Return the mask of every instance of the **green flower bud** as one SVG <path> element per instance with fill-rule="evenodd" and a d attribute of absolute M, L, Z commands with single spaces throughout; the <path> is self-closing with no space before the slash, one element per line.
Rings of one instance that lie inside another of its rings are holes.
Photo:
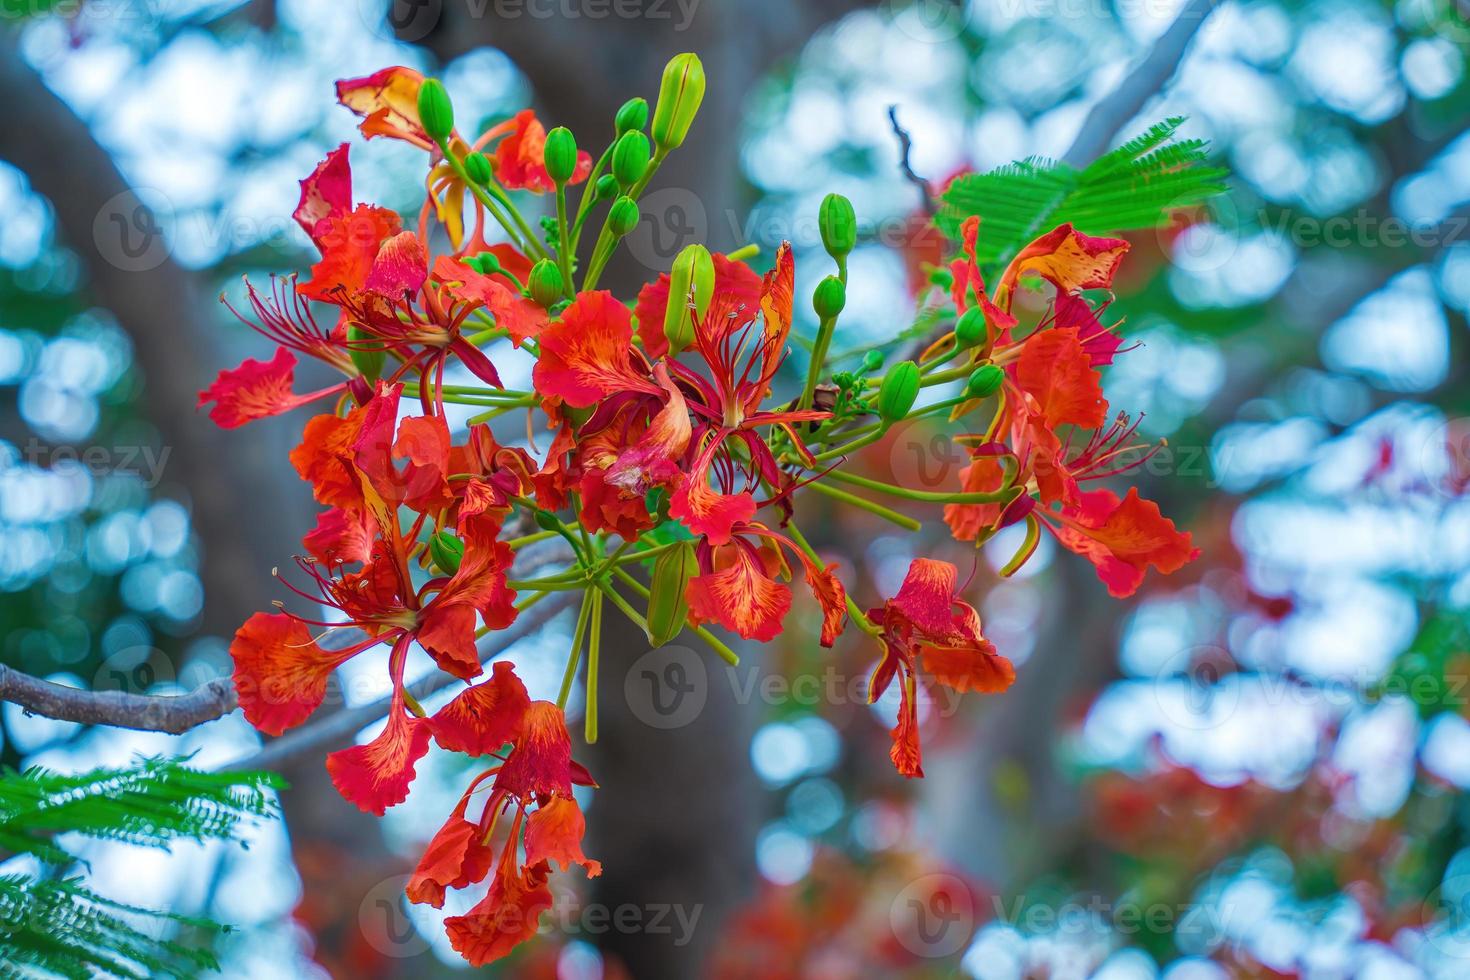
<path fill-rule="evenodd" d="M 845 286 L 839 277 L 829 275 L 818 284 L 813 295 L 813 308 L 819 319 L 826 321 L 837 317 L 845 307 Z"/>
<path fill-rule="evenodd" d="M 447 140 L 454 128 L 454 115 L 451 101 L 442 83 L 437 78 L 426 78 L 422 83 L 418 93 L 417 106 L 421 124 L 427 135 L 436 142 Z"/>
<path fill-rule="evenodd" d="M 686 593 L 689 580 L 699 573 L 699 566 L 693 542 L 685 541 L 656 557 L 651 579 L 647 621 L 648 639 L 654 647 L 662 646 L 672 641 L 686 627 L 689 610 Z"/>
<path fill-rule="evenodd" d="M 972 307 L 959 317 L 955 327 L 955 334 L 958 345 L 961 349 L 973 347 L 982 343 L 987 339 L 988 331 L 983 312 L 979 307 Z"/>
<path fill-rule="evenodd" d="M 828 193 L 822 201 L 819 210 L 819 228 L 824 247 L 836 260 L 844 257 L 853 250 L 856 240 L 856 219 L 853 207 L 849 200 L 840 194 Z"/>
<path fill-rule="evenodd" d="M 619 136 L 632 131 L 641 131 L 647 124 L 649 113 L 648 101 L 640 97 L 635 97 L 624 103 L 617 113 L 615 119 L 615 129 Z"/>
<path fill-rule="evenodd" d="M 694 321 L 704 317 L 712 298 L 714 286 L 714 272 L 712 258 L 707 248 L 700 244 L 691 244 L 683 249 L 676 258 L 670 273 L 670 288 L 663 326 L 671 353 L 678 353 L 694 341 Z"/>
<path fill-rule="evenodd" d="M 377 380 L 381 375 L 385 360 L 385 354 L 383 348 L 373 346 L 376 338 L 355 322 L 348 327 L 349 354 L 351 361 L 365 379 L 372 381 Z"/>
<path fill-rule="evenodd" d="M 630 131 L 621 136 L 614 146 L 611 163 L 612 173 L 620 187 L 627 188 L 635 184 L 642 178 L 648 167 L 650 160 L 650 151 L 648 138 L 640 131 Z"/>
<path fill-rule="evenodd" d="M 616 178 L 611 174 L 602 174 L 595 183 L 595 196 L 598 201 L 612 198 L 617 192 L 618 186 Z"/>
<path fill-rule="evenodd" d="M 916 401 L 920 388 L 921 377 L 919 367 L 912 361 L 903 361 L 889 369 L 883 380 L 878 393 L 877 408 L 880 419 L 886 423 L 893 423 L 906 417 Z"/>
<path fill-rule="evenodd" d="M 626 196 L 620 196 L 611 206 L 608 216 L 608 225 L 611 233 L 620 238 L 628 234 L 637 226 L 640 215 L 637 203 L 632 199 Z"/>
<path fill-rule="evenodd" d="M 864 373 L 871 373 L 880 369 L 883 365 L 886 359 L 885 355 L 882 351 L 875 349 L 871 349 L 865 353 L 862 363 L 862 369 Z"/>
<path fill-rule="evenodd" d="M 928 278 L 929 282 L 946 290 L 952 287 L 954 280 L 953 274 L 946 268 L 940 267 L 936 267 L 929 273 Z"/>
<path fill-rule="evenodd" d="M 539 508 L 534 511 L 533 518 L 535 522 L 542 530 L 555 531 L 559 533 L 563 533 L 563 528 L 554 513 Z"/>
<path fill-rule="evenodd" d="M 993 364 L 985 364 L 975 370 L 968 379 L 966 386 L 966 395 L 973 398 L 985 398 L 996 392 L 1001 386 L 1004 380 L 1004 370 Z"/>
<path fill-rule="evenodd" d="M 504 271 L 498 258 L 494 253 L 486 251 L 463 260 L 469 266 L 484 275 L 491 275 Z"/>
<path fill-rule="evenodd" d="M 493 171 L 489 162 L 483 153 L 476 151 L 472 151 L 464 158 L 464 166 L 467 174 L 472 181 L 482 185 L 487 184 L 493 179 Z"/>
<path fill-rule="evenodd" d="M 680 146 L 687 135 L 704 95 L 706 84 L 705 74 L 700 59 L 694 53 L 683 53 L 671 58 L 664 69 L 659 94 L 653 116 L 651 130 L 654 142 L 662 151 Z"/>
<path fill-rule="evenodd" d="M 547 133 L 543 151 L 544 163 L 549 176 L 556 184 L 565 184 L 573 175 L 576 169 L 578 153 L 575 139 L 570 131 L 564 127 L 556 127 Z"/>
<path fill-rule="evenodd" d="M 453 575 L 459 570 L 464 554 L 464 543 L 449 530 L 441 530 L 430 537 L 428 545 L 430 554 L 436 566 L 446 574 Z"/>
<path fill-rule="evenodd" d="M 560 270 L 555 263 L 547 259 L 541 259 L 534 264 L 530 273 L 528 287 L 534 302 L 548 309 L 562 298 L 564 287 L 564 281 Z"/>

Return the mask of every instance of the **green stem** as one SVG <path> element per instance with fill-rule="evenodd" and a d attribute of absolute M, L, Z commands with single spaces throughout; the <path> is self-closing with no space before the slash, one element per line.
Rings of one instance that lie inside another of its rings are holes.
<path fill-rule="evenodd" d="M 559 183 L 556 187 L 556 208 L 558 227 L 558 261 L 562 275 L 563 293 L 569 299 L 575 298 L 575 290 L 572 278 L 570 231 L 567 218 L 566 185 Z"/>
<path fill-rule="evenodd" d="M 565 671 L 557 702 L 558 707 L 564 709 L 580 662 L 582 646 L 585 640 L 591 607 L 591 592 L 584 594 L 580 608 L 577 623 L 574 631 Z"/>
<path fill-rule="evenodd" d="M 598 689 L 600 650 L 602 635 L 602 600 L 605 590 L 598 590 L 591 595 L 590 600 L 592 604 L 588 638 L 588 649 L 584 738 L 587 744 L 595 744 L 598 737 Z"/>
<path fill-rule="evenodd" d="M 921 491 L 904 488 L 837 470 L 833 470 L 827 474 L 831 478 L 870 490 L 910 500 L 925 502 L 963 504 L 994 503 L 1013 499 L 1016 494 L 1016 487 L 1005 487 L 995 492 L 973 492 Z M 819 486 L 813 482 L 812 487 Z"/>
<path fill-rule="evenodd" d="M 799 410 L 809 410 L 813 404 L 815 389 L 822 372 L 835 328 L 836 317 L 824 319 L 820 322 L 816 340 L 812 352 L 804 385 L 798 405 Z"/>
<path fill-rule="evenodd" d="M 805 485 L 814 491 L 873 514 L 911 531 L 918 531 L 922 526 L 920 522 L 876 503 L 819 482 L 812 482 Z"/>

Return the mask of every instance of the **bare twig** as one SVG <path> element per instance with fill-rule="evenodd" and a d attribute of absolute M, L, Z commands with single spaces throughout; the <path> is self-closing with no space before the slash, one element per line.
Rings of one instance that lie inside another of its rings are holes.
<path fill-rule="evenodd" d="M 1145 57 L 1121 83 L 1092 109 L 1073 143 L 1062 160 L 1073 167 L 1084 167 L 1107 150 L 1113 138 L 1168 82 L 1176 72 L 1190 43 L 1213 11 L 1219 0 L 1189 0 L 1171 25 L 1155 42 Z"/>
<path fill-rule="evenodd" d="M 892 129 L 899 141 L 900 159 L 900 168 L 906 179 L 919 190 L 922 206 L 926 214 L 933 218 L 937 210 L 930 183 L 914 171 L 910 160 L 912 141 L 910 133 L 899 123 L 897 115 L 897 105 L 889 105 L 888 114 Z"/>
<path fill-rule="evenodd" d="M 256 753 L 221 768 L 228 771 L 278 768 L 282 761 L 317 747 L 349 737 L 360 729 L 385 716 L 391 708 L 391 694 L 369 704 L 342 709 L 269 742 Z M 489 660 L 503 653 L 509 646 L 545 625 L 568 607 L 575 593 L 568 592 L 549 597 L 521 614 L 510 627 L 494 634 L 500 644 L 483 658 Z M 455 682 L 456 678 L 444 672 L 437 672 L 409 687 L 416 698 L 427 698 Z"/>
<path fill-rule="evenodd" d="M 236 694 L 230 678 L 216 678 L 181 696 L 151 696 L 119 691 L 91 691 L 65 687 L 0 664 L 0 700 L 19 704 L 28 714 L 91 725 L 105 725 L 136 730 L 180 734 L 230 713 L 237 705 Z"/>

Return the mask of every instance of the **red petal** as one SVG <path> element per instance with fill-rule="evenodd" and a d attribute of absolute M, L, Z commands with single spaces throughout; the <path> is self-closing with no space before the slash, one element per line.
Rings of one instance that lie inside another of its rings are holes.
<path fill-rule="evenodd" d="M 330 215 L 317 223 L 312 235 L 322 253 L 322 259 L 313 266 L 310 281 L 299 284 L 297 288 L 302 295 L 325 303 L 341 302 L 340 290 L 354 296 L 364 289 L 383 242 L 401 232 L 401 218 L 391 210 L 360 204 L 348 213 Z"/>
<path fill-rule="evenodd" d="M 447 918 L 444 925 L 451 944 L 472 966 L 480 967 L 505 956 L 518 945 L 536 935 L 541 914 L 553 906 L 553 896 L 546 882 L 550 872 L 549 866 L 543 862 L 521 870 L 512 870 L 504 866 L 496 876 L 486 897 L 466 914 Z"/>
<path fill-rule="evenodd" d="M 325 218 L 350 212 L 352 208 L 352 186 L 347 144 L 343 143 L 326 157 L 307 178 L 300 181 L 301 196 L 293 217 L 304 230 L 315 239 L 315 226 Z"/>
<path fill-rule="evenodd" d="M 303 537 L 303 546 L 318 563 L 331 567 L 346 563 L 365 563 L 370 559 L 373 542 L 377 533 L 376 522 L 366 512 L 333 507 L 318 514 L 315 528 Z"/>
<path fill-rule="evenodd" d="M 532 701 L 525 711 L 521 736 L 497 776 L 495 786 L 497 791 L 505 791 L 524 801 L 533 797 L 558 793 L 570 797 L 572 775 L 571 742 L 562 710 L 550 701 Z"/>
<path fill-rule="evenodd" d="M 371 742 L 331 753 L 325 762 L 334 784 L 343 797 L 365 811 L 381 816 L 388 807 L 402 802 L 407 797 L 416 762 L 428 751 L 430 731 L 425 719 L 410 717 L 404 712 L 401 694 L 395 698 L 384 730 Z"/>
<path fill-rule="evenodd" d="M 715 283 L 710 307 L 721 309 L 755 309 L 760 301 L 762 279 L 743 262 L 732 260 L 722 254 L 716 254 L 712 256 L 715 277 Z M 656 360 L 665 356 L 668 350 L 668 343 L 663 328 L 669 296 L 670 275 L 663 273 L 653 282 L 644 285 L 640 291 L 635 311 L 638 325 L 637 334 L 649 357 Z"/>
<path fill-rule="evenodd" d="M 646 376 L 635 372 L 630 363 L 632 329 L 630 312 L 609 291 L 582 293 L 543 334 L 540 343 L 540 357 L 533 371 L 533 386 L 544 396 L 558 399 L 573 407 L 590 407 L 614 392 L 636 390 L 658 394 L 662 391 Z"/>
<path fill-rule="evenodd" d="M 404 231 L 384 241 L 375 257 L 364 288 L 396 300 L 407 294 L 417 294 L 428 277 L 427 255 L 423 244 L 414 232 Z"/>
<path fill-rule="evenodd" d="M 285 614 L 255 613 L 237 631 L 229 649 L 234 663 L 233 679 L 240 705 L 247 719 L 259 730 L 275 736 L 303 722 L 323 701 L 328 680 L 333 670 L 352 656 L 357 650 L 325 652 L 312 638 L 306 625 Z"/>
<path fill-rule="evenodd" d="M 1035 399 L 1041 416 L 1049 429 L 1068 424 L 1095 429 L 1106 422 L 1107 406 L 1101 388 L 1101 379 L 1075 329 L 1051 329 L 1030 337 L 1023 343 L 1021 353 L 1012 370 L 1012 377 L 1020 388 Z"/>
<path fill-rule="evenodd" d="M 464 819 L 468 798 L 467 794 L 460 802 L 451 816 L 430 841 L 406 888 L 406 894 L 411 902 L 442 908 L 447 888 L 459 889 L 483 880 L 493 865 L 494 849 L 482 841 L 483 833 L 477 825 Z"/>
<path fill-rule="evenodd" d="M 1062 544 L 1092 562 L 1111 595 L 1121 598 L 1133 595 L 1141 584 L 1149 565 L 1168 575 L 1199 556 L 1199 549 L 1193 547 L 1190 533 L 1178 531 L 1173 522 L 1162 515 L 1156 503 L 1139 497 L 1136 487 L 1130 489 L 1121 503 L 1111 491 L 1100 490 L 1082 494 L 1080 507 L 1063 509 L 1064 524 L 1056 532 Z"/>
<path fill-rule="evenodd" d="M 247 358 L 238 368 L 220 372 L 212 385 L 199 393 L 198 406 L 215 403 L 209 414 L 210 418 L 223 428 L 235 428 L 254 420 L 279 414 L 298 406 L 308 400 L 295 395 L 292 390 L 296 358 L 286 347 L 278 347 L 275 355 L 269 363 Z"/>
<path fill-rule="evenodd" d="M 575 800 L 568 796 L 555 795 L 530 816 L 527 826 L 525 841 L 526 863 L 533 864 L 543 860 L 560 863 L 563 870 L 570 870 L 574 864 L 582 865 L 590 878 L 601 874 L 601 863 L 588 859 L 582 852 L 581 844 L 585 831 L 585 820 Z"/>
<path fill-rule="evenodd" d="M 714 621 L 745 638 L 766 642 L 778 636 L 792 600 L 791 589 L 769 577 L 752 550 L 739 543 L 720 549 L 730 563 L 721 570 L 694 577 L 688 583 L 686 594 L 692 614 L 700 621 Z"/>
<path fill-rule="evenodd" d="M 475 756 L 493 753 L 519 735 L 530 700 L 525 687 L 508 661 L 496 662 L 490 678 L 463 691 L 428 720 L 435 739 L 442 748 Z"/>

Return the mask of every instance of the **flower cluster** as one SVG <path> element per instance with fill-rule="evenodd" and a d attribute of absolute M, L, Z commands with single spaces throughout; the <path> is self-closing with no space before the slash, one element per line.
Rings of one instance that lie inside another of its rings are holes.
<path fill-rule="evenodd" d="M 426 851 L 408 887 L 409 900 L 441 906 L 448 891 L 491 881 L 479 905 L 446 921 L 452 945 L 477 966 L 502 956 L 535 932 L 554 866 L 601 871 L 581 850 L 585 824 L 574 787 L 596 784 L 574 760 L 564 707 L 580 668 L 586 665 L 586 742 L 596 740 L 596 683 L 604 606 L 610 604 L 661 643 L 689 628 L 731 663 L 736 655 L 710 628 L 765 642 L 783 632 L 800 577 L 821 613 L 820 642 L 828 648 L 852 624 L 879 648 L 869 692 L 875 701 L 897 679 L 902 695 L 891 758 L 903 776 L 922 776 L 914 672 L 921 668 L 958 691 L 1003 692 L 1015 670 L 986 637 L 954 564 L 918 557 L 898 593 L 864 612 L 798 529 L 795 499 L 809 489 L 911 528 L 917 522 L 871 499 L 873 493 L 939 508 L 956 540 L 982 542 L 1010 524 L 1026 524 L 1026 543 L 1004 575 L 1025 561 L 1043 528 L 1093 564 L 1113 595 L 1133 594 L 1150 566 L 1169 573 L 1195 556 L 1190 541 L 1148 501 L 1083 485 L 1119 473 L 1139 457 L 1127 419 L 1109 422 L 1098 371 L 1120 352 L 1120 338 L 1086 292 L 1107 290 L 1128 244 L 1059 227 L 1021 251 L 988 295 L 975 254 L 978 220 L 965 223 L 960 256 L 945 273 L 953 330 L 916 358 L 885 366 L 882 351 L 869 351 L 860 370 L 832 374 L 827 353 L 846 298 L 846 261 L 857 237 L 851 204 L 833 194 L 822 204 L 822 238 L 837 267 L 811 298 L 820 323 L 800 393 L 777 394 L 785 381 L 795 303 L 793 250 L 781 244 L 764 274 L 750 267 L 754 246 L 721 256 L 694 244 L 630 302 L 596 286 L 610 255 L 638 220 L 638 198 L 666 156 L 684 141 L 705 89 L 699 59 L 684 54 L 669 62 L 655 109 L 634 98 L 616 115 L 614 140 L 595 162 L 565 129 L 546 130 L 529 109 L 476 135 L 460 132 L 443 86 L 404 67 L 338 83 L 338 100 L 360 116 L 363 135 L 403 141 L 428 151 L 424 204 L 414 228 L 389 209 L 354 202 L 347 144 L 335 149 L 303 182 L 295 217 L 321 254 L 306 280 L 277 279 L 265 291 L 248 284 L 240 317 L 278 345 L 274 357 L 222 372 L 200 399 L 226 428 L 314 403 L 326 409 L 308 421 L 290 462 L 323 507 L 287 587 L 324 613 L 256 613 L 231 644 L 240 703 L 253 725 L 272 736 L 304 722 L 323 703 L 332 671 L 372 647 L 386 646 L 393 701 L 384 727 L 372 741 L 327 756 L 329 775 L 345 799 L 374 814 L 403 801 L 430 745 L 486 761 Z M 928 494 L 854 475 L 843 463 L 901 422 L 942 412 L 977 421 L 961 486 Z M 510 661 L 497 661 L 487 680 L 478 643 L 548 597 L 581 599 L 560 698 L 533 701 Z M 432 714 L 411 695 L 404 672 L 415 649 L 462 686 Z M 1012 301 L 1035 281 L 1049 283 L 1055 296 L 1040 322 L 1022 325 Z M 294 391 L 298 354 L 326 363 L 342 380 L 309 394 Z M 520 210 L 541 194 L 551 200 L 537 232 Z M 537 548 L 539 577 L 515 578 L 518 557 Z M 529 368 L 529 391 L 505 387 L 512 361 Z M 446 405 L 477 408 L 466 428 L 449 423 Z M 578 244 L 603 216 L 584 266 Z M 495 423 L 525 419 L 524 437 Z M 582 185 L 580 204 L 571 210 L 567 190 Z M 324 640 L 350 630 L 351 643 Z"/>

